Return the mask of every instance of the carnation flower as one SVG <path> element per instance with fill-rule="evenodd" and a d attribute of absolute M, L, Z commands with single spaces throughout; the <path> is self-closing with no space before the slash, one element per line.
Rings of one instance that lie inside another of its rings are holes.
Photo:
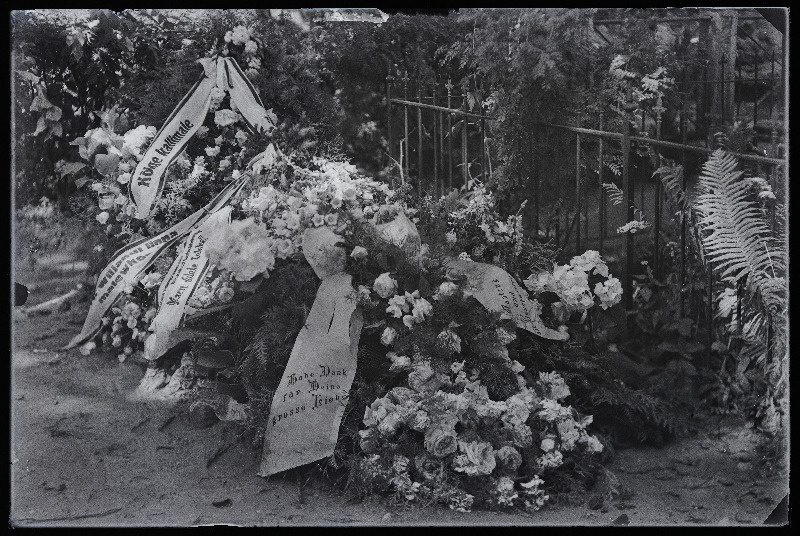
<path fill-rule="evenodd" d="M 439 333 L 437 337 L 437 344 L 452 353 L 461 353 L 461 338 L 454 332 L 448 329 Z"/>
<path fill-rule="evenodd" d="M 445 281 L 440 284 L 436 292 L 433 297 L 436 300 L 452 296 L 458 288 L 456 284 L 449 281 Z"/>
<path fill-rule="evenodd" d="M 454 469 L 459 472 L 463 472 L 468 475 L 489 475 L 496 468 L 496 462 L 493 449 L 490 443 L 476 441 L 468 442 L 462 441 L 458 441 L 458 448 L 465 455 L 457 457 L 458 463 L 454 462 Z"/>
<path fill-rule="evenodd" d="M 80 353 L 85 356 L 88 356 L 96 347 L 97 346 L 95 342 L 91 341 L 89 341 L 80 347 Z"/>
<path fill-rule="evenodd" d="M 415 322 L 414 317 L 411 315 L 404 315 L 402 319 L 403 323 L 406 327 L 410 329 L 414 326 Z"/>
<path fill-rule="evenodd" d="M 386 327 L 383 332 L 381 336 L 381 343 L 386 346 L 391 346 L 394 342 L 397 336 L 397 331 L 390 327 Z"/>
<path fill-rule="evenodd" d="M 419 393 L 431 394 L 436 392 L 442 384 L 442 381 L 427 362 L 423 362 L 415 365 L 413 370 L 409 375 L 407 381 L 410 388 Z"/>
<path fill-rule="evenodd" d="M 230 302 L 233 298 L 234 294 L 234 289 L 226 286 L 220 289 L 217 293 L 218 297 L 224 303 Z"/>
<path fill-rule="evenodd" d="M 540 447 L 542 451 L 547 452 L 549 452 L 555 449 L 555 442 L 552 438 L 548 437 L 541 441 Z"/>
<path fill-rule="evenodd" d="M 445 238 L 448 243 L 455 243 L 457 240 L 457 234 L 451 231 L 445 234 Z"/>
<path fill-rule="evenodd" d="M 364 247 L 360 246 L 355 246 L 350 255 L 354 260 L 359 260 L 364 259 L 368 255 L 368 251 Z"/>
<path fill-rule="evenodd" d="M 200 126 L 202 127 L 199 127 L 195 135 L 200 139 L 202 139 L 206 137 L 208 133 L 209 129 L 205 126 Z"/>
<path fill-rule="evenodd" d="M 206 155 L 213 158 L 220 154 L 220 148 L 217 146 L 214 147 L 206 147 L 205 150 Z"/>
<path fill-rule="evenodd" d="M 500 466 L 508 472 L 515 473 L 522 463 L 522 456 L 516 449 L 511 446 L 505 445 L 495 452 L 495 457 Z"/>
<path fill-rule="evenodd" d="M 257 50 L 257 44 L 252 40 L 250 40 L 245 43 L 245 47 L 244 52 L 247 54 L 255 54 Z"/>
<path fill-rule="evenodd" d="M 250 32 L 245 26 L 239 25 L 232 30 L 230 42 L 236 45 L 242 45 L 246 43 L 250 38 Z"/>
<path fill-rule="evenodd" d="M 235 134 L 235 138 L 240 145 L 244 145 L 248 139 L 248 135 L 243 130 L 239 129 Z"/>
<path fill-rule="evenodd" d="M 397 281 L 389 276 L 389 272 L 381 274 L 375 281 L 373 285 L 373 288 L 381 298 L 386 299 L 395 294 L 397 287 Z"/>
<path fill-rule="evenodd" d="M 399 356 L 394 352 L 388 352 L 387 355 L 392 362 L 389 370 L 403 370 L 411 368 L 411 359 L 406 356 Z"/>
<path fill-rule="evenodd" d="M 235 123 L 239 120 L 239 115 L 235 112 L 229 109 L 223 109 L 215 112 L 215 116 L 214 120 L 216 125 L 220 127 L 224 127 L 229 126 Z"/>
<path fill-rule="evenodd" d="M 538 467 L 543 470 L 557 468 L 563 464 L 563 456 L 561 452 L 556 450 L 556 451 L 547 452 L 536 460 Z"/>
<path fill-rule="evenodd" d="M 404 296 L 396 295 L 389 299 L 389 307 L 387 307 L 386 312 L 393 315 L 395 318 L 399 318 L 403 317 L 403 313 L 409 312 L 409 306 Z"/>
<path fill-rule="evenodd" d="M 400 426 L 401 422 L 401 417 L 397 412 L 392 412 L 382 419 L 378 425 L 378 429 L 380 433 L 387 437 L 393 436 L 398 430 Z"/>
<path fill-rule="evenodd" d="M 415 300 L 412 312 L 413 317 L 416 322 L 420 323 L 424 321 L 426 315 L 430 315 L 432 310 L 432 306 L 427 300 L 420 298 L 421 299 Z"/>
<path fill-rule="evenodd" d="M 117 177 L 117 181 L 121 184 L 128 184 L 130 181 L 131 177 L 131 173 L 125 172 L 127 173 L 122 173 Z"/>
<path fill-rule="evenodd" d="M 222 159 L 219 163 L 219 170 L 222 171 L 230 167 L 231 163 L 229 159 L 225 158 L 226 159 Z"/>
<path fill-rule="evenodd" d="M 431 420 L 427 412 L 423 410 L 418 410 L 414 415 L 410 423 L 412 428 L 417 431 L 423 432 L 431 425 Z"/>
<path fill-rule="evenodd" d="M 532 445 L 533 441 L 533 437 L 531 428 L 525 424 L 517 424 L 512 427 L 514 444 L 522 448 L 526 448 Z"/>
<path fill-rule="evenodd" d="M 104 211 L 100 213 L 95 217 L 95 218 L 98 222 L 102 224 L 106 224 L 109 218 L 109 213 Z"/>

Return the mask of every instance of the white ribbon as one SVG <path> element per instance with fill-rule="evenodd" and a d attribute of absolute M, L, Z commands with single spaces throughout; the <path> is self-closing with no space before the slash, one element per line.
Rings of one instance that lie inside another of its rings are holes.
<path fill-rule="evenodd" d="M 72 348 L 88 339 L 97 333 L 101 326 L 102 317 L 107 313 L 122 294 L 126 284 L 135 285 L 149 266 L 168 248 L 178 241 L 196 226 L 204 221 L 207 217 L 220 209 L 242 188 L 250 175 L 247 173 L 224 188 L 211 202 L 182 221 L 154 237 L 143 238 L 118 250 L 98 277 L 94 298 L 80 333 L 67 344 L 64 349 Z"/>
<path fill-rule="evenodd" d="M 356 369 L 358 344 L 363 323 L 361 313 L 352 299 L 352 276 L 344 272 L 346 256 L 344 250 L 336 245 L 340 238 L 326 227 L 308 229 L 303 236 L 303 254 L 322 281 L 307 320 L 296 340 L 279 386 L 273 398 L 266 430 L 259 476 L 267 476 L 333 455 L 339 428 Z"/>
<path fill-rule="evenodd" d="M 162 356 L 169 348 L 168 340 L 170 335 L 180 324 L 186 314 L 186 304 L 206 278 L 210 267 L 205 247 L 209 234 L 220 225 L 227 223 L 230 219 L 231 207 L 226 207 L 209 217 L 201 226 L 190 233 L 182 245 L 174 262 L 159 289 L 158 312 L 152 321 L 149 329 L 152 333 L 145 339 L 144 356 L 147 360 L 153 360 Z"/>
<path fill-rule="evenodd" d="M 266 110 L 254 86 L 241 70 L 233 58 L 216 57 L 216 59 L 204 58 L 197 60 L 203 67 L 204 73 L 169 116 L 134 171 L 131 181 L 131 190 L 137 210 L 137 218 L 143 219 L 149 216 L 154 204 L 161 196 L 165 181 L 165 171 L 183 150 L 188 142 L 203 124 L 210 107 L 212 88 L 217 87 L 229 93 L 232 101 L 237 107 L 249 129 L 254 132 L 269 134 L 275 127 L 277 119 L 271 110 Z"/>

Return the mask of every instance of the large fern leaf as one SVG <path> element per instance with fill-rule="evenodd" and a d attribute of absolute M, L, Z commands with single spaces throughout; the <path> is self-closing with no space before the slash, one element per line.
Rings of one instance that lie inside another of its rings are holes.
<path fill-rule="evenodd" d="M 759 205 L 753 198 L 748 182 L 743 179 L 743 172 L 739 171 L 737 159 L 724 151 L 716 150 L 703 167 L 698 186 L 699 193 L 695 205 L 699 225 L 703 232 L 701 237 L 705 256 L 719 271 L 724 282 L 734 285 L 744 279 L 751 294 L 758 296 L 766 308 L 772 311 L 780 309 L 784 301 L 785 281 L 782 276 L 785 272 L 785 260 L 776 243 Z"/>

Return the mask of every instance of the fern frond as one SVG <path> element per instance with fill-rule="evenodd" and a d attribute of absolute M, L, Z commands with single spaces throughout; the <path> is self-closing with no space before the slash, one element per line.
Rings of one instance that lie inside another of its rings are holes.
<path fill-rule="evenodd" d="M 683 166 L 670 161 L 669 163 L 659 168 L 653 173 L 653 177 L 658 177 L 662 183 L 671 200 L 677 208 L 683 208 L 686 203 L 686 193 L 683 187 L 683 180 L 684 170 Z"/>
<path fill-rule="evenodd" d="M 623 201 L 623 192 L 616 184 L 612 183 L 602 183 L 602 187 L 605 191 L 614 206 L 621 204 Z"/>
<path fill-rule="evenodd" d="M 782 306 L 785 287 L 779 274 L 784 274 L 786 264 L 784 257 L 776 246 L 773 236 L 757 201 L 753 199 L 749 183 L 743 179 L 743 173 L 737 170 L 738 162 L 736 158 L 721 150 L 716 150 L 703 167 L 698 187 L 699 193 L 695 206 L 702 234 L 701 238 L 705 256 L 721 273 L 721 279 L 732 286 L 745 279 L 749 293 L 759 297 L 767 308 L 777 310 Z"/>

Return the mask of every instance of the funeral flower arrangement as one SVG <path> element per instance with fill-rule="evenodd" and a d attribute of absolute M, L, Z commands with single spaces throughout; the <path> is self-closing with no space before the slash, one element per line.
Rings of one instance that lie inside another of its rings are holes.
<path fill-rule="evenodd" d="M 190 349 L 170 341 L 181 320 L 202 327 L 201 317 L 230 335 L 227 345 L 235 357 L 226 376 L 244 385 L 253 412 L 237 412 L 264 438 L 273 397 L 287 368 L 291 346 L 309 315 L 306 289 L 335 273 L 348 275 L 348 299 L 363 320 L 352 387 L 338 399 L 345 404 L 335 450 L 326 463 L 332 470 L 346 470 L 350 484 L 362 492 L 391 492 L 402 501 L 439 502 L 464 512 L 477 505 L 541 509 L 563 471 L 591 470 L 605 449 L 589 428 L 593 418 L 568 404 L 571 391 L 564 377 L 540 360 L 529 343 L 537 339 L 558 352 L 568 337 L 569 317 L 583 316 L 595 305 L 604 310 L 620 302 L 621 287 L 597 252 L 589 251 L 558 267 L 555 252 L 525 236 L 520 212 L 501 218 L 490 189 L 481 185 L 437 199 L 420 197 L 407 186 L 395 189 L 360 174 L 354 166 L 334 156 L 281 150 L 268 143 L 269 132 L 252 128 L 252 117 L 274 124 L 272 114 L 240 96 L 246 81 L 238 88 L 211 87 L 203 122 L 190 141 L 183 138 L 188 120 L 171 136 L 151 127 L 121 128 L 117 109 L 105 112 L 101 125 L 73 143 L 95 172 L 92 190 L 98 194 L 98 222 L 126 245 L 101 275 L 94 307 L 102 312 L 96 334 L 88 316 L 81 351 L 87 355 L 100 343 L 114 348 L 121 362 L 132 355 L 175 374 L 191 366 L 207 341 L 216 347 L 220 337 L 200 337 Z M 167 155 L 176 151 L 148 217 L 143 218 L 132 186 L 152 147 Z M 242 26 L 225 34 L 224 46 L 248 58 L 249 69 L 259 68 L 254 59 L 259 46 Z M 218 77 L 238 68 L 222 56 L 203 63 L 209 80 Z M 187 225 L 188 239 L 174 249 L 171 231 L 192 220 L 198 228 Z M 115 290 L 113 281 L 123 281 L 121 292 L 105 310 L 100 305 Z M 159 253 L 137 273 L 137 263 L 153 250 Z M 252 109 L 237 110 L 234 91 Z M 120 276 L 133 269 L 135 278 Z"/>

